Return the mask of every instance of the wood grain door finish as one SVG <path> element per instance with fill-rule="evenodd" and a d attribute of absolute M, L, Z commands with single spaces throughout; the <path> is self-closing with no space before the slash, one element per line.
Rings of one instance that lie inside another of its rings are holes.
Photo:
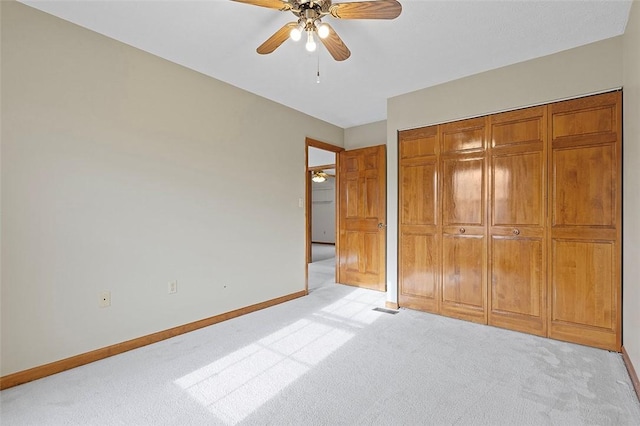
<path fill-rule="evenodd" d="M 482 323 L 487 323 L 486 299 L 487 244 L 486 237 L 486 156 L 487 134 L 486 117 L 439 125 L 441 187 L 440 188 L 441 208 L 441 256 L 442 260 L 440 298 L 440 312 L 445 315 Z"/>
<path fill-rule="evenodd" d="M 398 303 L 403 306 L 435 313 L 440 313 L 440 239 L 438 163 L 439 142 L 437 125 L 424 128 L 399 132 L 399 251 L 398 255 L 399 269 L 399 282 Z"/>
<path fill-rule="evenodd" d="M 466 120 L 399 132 L 399 305 L 562 340 L 618 351 L 621 345 L 621 92 L 614 92 Z"/>
<path fill-rule="evenodd" d="M 543 106 L 494 115 L 490 117 L 491 132 L 489 154 L 490 158 L 489 251 L 490 261 L 488 303 L 488 323 L 493 325 L 543 336 L 547 335 L 546 296 L 546 250 L 545 237 L 546 215 L 546 172 L 547 106 Z"/>
<path fill-rule="evenodd" d="M 386 288 L 386 146 L 380 146 L 340 152 L 338 156 L 339 215 L 338 220 L 338 282 L 351 285 L 382 291 Z"/>
<path fill-rule="evenodd" d="M 548 219 L 549 239 L 550 290 L 548 294 L 550 337 L 616 351 L 621 349 L 621 200 L 621 91 L 552 104 L 550 108 L 549 137 L 551 141 L 549 190 L 550 200 Z"/>

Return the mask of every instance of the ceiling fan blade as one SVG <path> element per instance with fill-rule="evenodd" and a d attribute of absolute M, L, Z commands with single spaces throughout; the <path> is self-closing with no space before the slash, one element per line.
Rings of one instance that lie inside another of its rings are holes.
<path fill-rule="evenodd" d="M 369 1 L 342 3 L 337 3 L 330 6 L 329 11 L 332 16 L 342 19 L 393 19 L 399 16 L 402 10 L 401 4 L 395 0 L 378 0 L 376 1 Z"/>
<path fill-rule="evenodd" d="M 290 10 L 291 8 L 290 4 L 281 0 L 231 0 L 233 1 L 253 5 L 272 9 L 283 10 Z"/>
<path fill-rule="evenodd" d="M 325 38 L 320 38 L 321 41 L 326 48 L 332 56 L 336 61 L 341 61 L 345 60 L 350 57 L 351 52 L 350 51 L 332 27 L 328 24 L 324 23 L 329 29 L 329 35 Z"/>
<path fill-rule="evenodd" d="M 261 45 L 257 49 L 258 54 L 267 54 L 271 53 L 277 49 L 281 44 L 289 38 L 290 33 L 291 29 L 295 28 L 299 24 L 296 22 L 291 22 L 286 24 L 277 31 Z"/>

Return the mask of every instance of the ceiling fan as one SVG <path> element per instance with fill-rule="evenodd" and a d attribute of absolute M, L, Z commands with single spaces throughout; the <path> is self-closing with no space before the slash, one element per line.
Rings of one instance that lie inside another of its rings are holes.
<path fill-rule="evenodd" d="M 298 17 L 297 21 L 287 23 L 256 49 L 259 54 L 268 54 L 274 52 L 289 36 L 295 41 L 300 40 L 304 31 L 307 38 L 306 49 L 313 52 L 316 48 L 314 33 L 320 40 L 335 60 L 342 61 L 348 58 L 351 53 L 342 40 L 330 25 L 322 22 L 322 18 L 328 15 L 340 19 L 393 19 L 399 16 L 402 10 L 401 4 L 396 0 L 380 0 L 334 3 L 330 0 L 232 0 L 234 1 L 282 11 L 289 11 Z"/>

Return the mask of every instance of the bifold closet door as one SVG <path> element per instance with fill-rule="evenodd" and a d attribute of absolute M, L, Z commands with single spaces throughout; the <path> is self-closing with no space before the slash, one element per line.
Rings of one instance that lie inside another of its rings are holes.
<path fill-rule="evenodd" d="M 439 275 L 440 261 L 438 217 L 438 163 L 437 159 L 438 141 L 438 126 L 399 132 L 399 234 L 400 238 L 399 251 L 399 305 L 435 313 L 439 313 Z"/>
<path fill-rule="evenodd" d="M 539 335 L 546 336 L 546 246 L 545 241 L 546 203 L 546 137 L 547 133 L 546 106 L 542 106 L 494 115 L 490 117 L 491 128 L 490 149 L 490 202 L 489 249 L 490 266 L 489 277 L 489 299 L 488 322 L 492 325 Z"/>
<path fill-rule="evenodd" d="M 440 125 L 440 155 L 442 235 L 441 240 L 442 266 L 440 304 L 440 312 L 445 315 L 482 323 L 487 323 L 486 298 L 487 255 L 486 226 L 486 117 Z"/>
<path fill-rule="evenodd" d="M 617 351 L 621 350 L 621 264 L 621 91 L 557 103 L 550 105 L 551 166 L 549 223 L 550 233 L 550 289 L 549 300 L 550 312 L 549 337 Z"/>
<path fill-rule="evenodd" d="M 477 118 L 400 132 L 399 137 L 399 305 L 524 332 L 616 351 L 621 349 L 621 212 L 622 93 L 618 91 Z"/>

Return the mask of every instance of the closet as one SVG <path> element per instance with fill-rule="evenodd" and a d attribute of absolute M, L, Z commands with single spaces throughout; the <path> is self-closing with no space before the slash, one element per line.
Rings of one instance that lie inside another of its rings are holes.
<path fill-rule="evenodd" d="M 399 302 L 401 306 L 562 340 L 619 351 L 621 342 L 621 95 L 619 91 L 519 110 L 399 132 Z"/>

